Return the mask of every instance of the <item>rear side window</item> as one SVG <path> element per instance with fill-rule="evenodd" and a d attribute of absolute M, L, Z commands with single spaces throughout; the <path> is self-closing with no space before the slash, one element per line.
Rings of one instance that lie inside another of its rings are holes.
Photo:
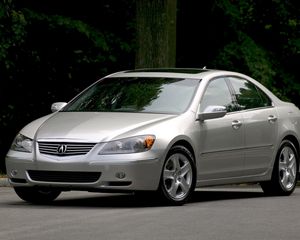
<path fill-rule="evenodd" d="M 268 96 L 261 90 L 258 88 L 252 83 L 244 79 L 232 77 L 227 78 L 230 82 L 233 88 L 235 93 L 234 95 L 240 109 L 243 110 L 258 108 L 272 106 L 272 103 Z"/>
<path fill-rule="evenodd" d="M 258 92 L 259 92 L 260 95 L 262 99 L 263 103 L 263 104 L 265 107 L 272 106 L 272 102 L 270 98 L 260 89 L 257 87 L 256 87 Z"/>

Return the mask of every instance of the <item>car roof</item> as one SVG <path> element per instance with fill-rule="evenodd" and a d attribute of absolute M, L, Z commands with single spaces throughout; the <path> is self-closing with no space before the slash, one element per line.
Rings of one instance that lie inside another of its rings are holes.
<path fill-rule="evenodd" d="M 211 69 L 199 68 L 143 68 L 145 69 L 140 69 L 128 70 L 115 73 L 112 74 L 106 77 L 111 77 L 115 78 L 120 77 L 163 77 L 180 78 L 201 79 L 205 76 L 214 72 L 217 73 L 223 72 L 224 74 L 230 72 L 224 71 Z"/>
<path fill-rule="evenodd" d="M 124 71 L 128 73 L 129 72 L 163 72 L 176 73 L 180 73 L 195 74 L 204 72 L 209 71 L 208 69 L 204 68 L 200 69 L 196 68 L 146 68 L 142 69 L 139 69 Z"/>

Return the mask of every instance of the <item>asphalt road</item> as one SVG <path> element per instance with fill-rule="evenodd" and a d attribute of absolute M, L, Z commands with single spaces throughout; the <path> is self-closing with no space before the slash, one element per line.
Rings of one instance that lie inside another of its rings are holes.
<path fill-rule="evenodd" d="M 33 205 L 19 200 L 10 187 L 0 187 L 0 240 L 46 240 L 50 239 L 61 240 L 67 239 L 78 240 L 96 239 L 101 240 L 125 240 L 170 239 L 174 240 L 193 239 L 201 240 L 220 239 L 240 240 L 267 239 L 285 239 L 293 240 L 300 239 L 300 187 L 295 192 L 291 197 L 265 197 L 260 188 L 254 187 L 226 188 L 210 188 L 195 192 L 191 202 L 183 206 L 177 207 L 162 206 L 136 198 L 132 195 L 120 194 L 105 194 L 81 192 L 73 192 L 63 193 L 53 204 L 44 206 Z"/>

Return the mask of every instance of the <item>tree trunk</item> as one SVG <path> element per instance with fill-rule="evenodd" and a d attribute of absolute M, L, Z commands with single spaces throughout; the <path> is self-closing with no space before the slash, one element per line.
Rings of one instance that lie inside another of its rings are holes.
<path fill-rule="evenodd" d="M 176 20 L 177 0 L 136 0 L 136 10 L 137 48 L 135 66 L 137 68 L 171 67 L 175 67 L 176 61 Z"/>

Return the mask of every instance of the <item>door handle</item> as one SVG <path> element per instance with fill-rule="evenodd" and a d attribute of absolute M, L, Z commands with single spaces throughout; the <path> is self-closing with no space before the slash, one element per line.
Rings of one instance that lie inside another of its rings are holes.
<path fill-rule="evenodd" d="M 233 122 L 232 120 L 232 128 L 236 130 L 240 128 L 242 124 L 242 122 L 238 120 L 234 120 Z"/>
<path fill-rule="evenodd" d="M 276 122 L 277 118 L 276 116 L 272 115 L 271 114 L 268 118 L 269 123 L 273 123 Z"/>

